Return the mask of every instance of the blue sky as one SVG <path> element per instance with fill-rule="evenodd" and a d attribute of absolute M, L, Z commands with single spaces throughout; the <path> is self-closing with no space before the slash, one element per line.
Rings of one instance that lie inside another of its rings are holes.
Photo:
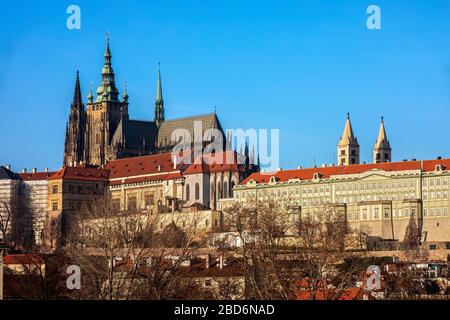
<path fill-rule="evenodd" d="M 52 0 L 26 1 L 2 1 L 0 25 L 0 164 L 12 164 L 14 170 L 33 167 L 58 169 L 62 163 L 65 126 L 72 97 L 76 69 L 80 70 L 83 95 L 87 96 L 90 81 L 96 87 L 100 82 L 106 31 L 111 33 L 111 47 L 118 86 L 122 91 L 124 80 L 128 82 L 131 118 L 148 120 L 152 118 L 156 83 L 157 63 L 161 62 L 167 118 L 212 112 L 215 105 L 224 128 L 279 128 L 281 140 L 280 159 L 282 168 L 336 162 L 336 145 L 342 132 L 347 112 L 351 113 L 353 126 L 361 147 L 361 161 L 370 161 L 380 119 L 384 114 L 394 160 L 434 158 L 438 156 L 450 157 L 449 121 L 450 114 L 450 3 L 446 0 L 333 1 L 329 0 L 263 1 L 222 0 L 212 1 L 189 0 L 151 1 L 56 1 Z M 366 25 L 366 9 L 371 4 L 378 4 L 382 11 L 382 30 L 367 30 Z M 81 30 L 66 29 L 66 8 L 72 4 L 80 5 L 82 15 Z"/>

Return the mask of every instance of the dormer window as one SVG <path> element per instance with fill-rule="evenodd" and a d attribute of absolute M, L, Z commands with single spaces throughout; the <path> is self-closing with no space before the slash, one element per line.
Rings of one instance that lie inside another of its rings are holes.
<path fill-rule="evenodd" d="M 273 184 L 277 183 L 277 178 L 275 176 L 271 176 L 273 177 L 270 177 L 270 183 Z"/>
<path fill-rule="evenodd" d="M 314 173 L 313 176 L 313 180 L 318 180 L 322 178 L 322 174 L 320 173 Z"/>
<path fill-rule="evenodd" d="M 440 164 L 437 164 L 435 167 L 435 171 L 437 172 L 441 172 L 446 168 Z"/>

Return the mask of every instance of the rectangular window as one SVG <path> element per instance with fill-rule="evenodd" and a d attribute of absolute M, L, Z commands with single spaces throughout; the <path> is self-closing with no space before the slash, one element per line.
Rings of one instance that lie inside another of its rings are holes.
<path fill-rule="evenodd" d="M 146 194 L 145 197 L 145 204 L 146 206 L 150 206 L 154 205 L 154 195 L 152 194 Z"/>
<path fill-rule="evenodd" d="M 112 202 L 112 207 L 115 212 L 120 211 L 120 199 L 113 199 Z"/>
<path fill-rule="evenodd" d="M 137 201 L 136 197 L 129 197 L 128 200 L 128 210 L 136 210 L 137 208 Z"/>
<path fill-rule="evenodd" d="M 447 208 L 444 208 L 443 211 L 443 216 L 448 216 L 448 212 Z"/>
<path fill-rule="evenodd" d="M 427 216 L 427 209 L 423 209 L 424 218 L 425 217 Z"/>
<path fill-rule="evenodd" d="M 53 202 L 52 205 L 52 209 L 53 211 L 57 211 L 58 209 L 58 202 Z"/>
<path fill-rule="evenodd" d="M 367 210 L 365 207 L 362 211 L 362 220 L 367 220 L 368 216 L 367 215 Z"/>
<path fill-rule="evenodd" d="M 374 211 L 374 219 L 379 219 L 380 218 L 379 215 L 379 208 L 375 208 Z"/>
<path fill-rule="evenodd" d="M 384 213 L 385 218 L 389 218 L 390 216 L 390 210 L 389 209 L 385 209 L 385 215 Z"/>
<path fill-rule="evenodd" d="M 58 193 L 58 185 L 56 184 L 52 186 L 52 193 L 54 194 Z"/>

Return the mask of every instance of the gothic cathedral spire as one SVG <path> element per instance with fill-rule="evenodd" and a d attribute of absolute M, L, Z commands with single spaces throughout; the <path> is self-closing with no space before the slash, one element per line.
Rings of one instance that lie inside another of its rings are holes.
<path fill-rule="evenodd" d="M 157 127 L 159 128 L 162 122 L 164 122 L 165 118 L 164 103 L 162 89 L 161 74 L 160 70 L 160 66 L 158 63 L 158 70 L 157 89 L 155 103 L 154 121 Z"/>
<path fill-rule="evenodd" d="M 360 163 L 359 151 L 360 147 L 358 143 L 357 139 L 354 134 L 353 131 L 350 118 L 350 114 L 348 112 L 344 131 L 338 145 L 338 165 L 352 165 Z"/>
<path fill-rule="evenodd" d="M 373 162 L 376 163 L 380 163 L 391 162 L 392 158 L 392 150 L 386 133 L 384 121 L 384 117 L 382 117 L 378 135 L 377 140 L 374 146 L 373 155 Z"/>
<path fill-rule="evenodd" d="M 104 56 L 105 60 L 104 65 L 102 69 L 102 82 L 97 91 L 97 98 L 96 102 L 108 101 L 113 102 L 118 102 L 118 98 L 119 92 L 115 84 L 115 76 L 114 71 L 112 67 L 112 57 L 110 49 L 109 39 L 109 35 L 108 33 L 106 47 Z"/>
<path fill-rule="evenodd" d="M 70 113 L 66 128 L 65 148 L 64 159 L 64 165 L 68 166 L 80 163 L 85 161 L 84 147 L 85 121 L 85 109 L 82 100 L 79 73 L 77 70 L 77 73 L 73 101 L 70 108 Z"/>

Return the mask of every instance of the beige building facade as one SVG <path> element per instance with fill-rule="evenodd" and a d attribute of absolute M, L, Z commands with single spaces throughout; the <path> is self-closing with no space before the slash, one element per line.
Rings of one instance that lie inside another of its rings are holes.
<path fill-rule="evenodd" d="M 449 247 L 450 241 L 450 158 L 424 161 L 413 161 L 332 167 L 327 167 L 253 174 L 235 188 L 235 200 L 242 201 L 272 197 L 289 200 L 290 205 L 297 207 L 300 214 L 306 212 L 319 212 L 323 207 L 333 205 L 344 209 L 351 228 L 366 231 L 370 236 L 384 240 L 403 241 L 406 228 L 413 217 L 421 233 L 422 242 L 430 243 L 433 249 L 436 242 Z"/>

